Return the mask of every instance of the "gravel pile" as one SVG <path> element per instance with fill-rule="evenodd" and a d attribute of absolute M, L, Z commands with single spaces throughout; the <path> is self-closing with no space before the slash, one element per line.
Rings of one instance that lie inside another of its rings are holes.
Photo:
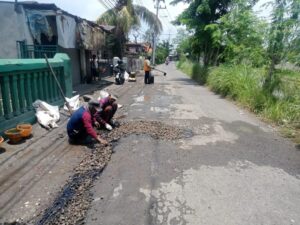
<path fill-rule="evenodd" d="M 105 147 L 98 144 L 95 144 L 91 152 L 87 153 L 86 157 L 82 160 L 80 164 L 74 169 L 75 173 L 69 180 L 60 193 L 54 201 L 51 207 L 48 208 L 41 217 L 36 224 L 61 224 L 59 225 L 68 224 L 83 224 L 86 213 L 89 207 L 92 200 L 92 196 L 89 190 L 97 176 L 99 176 L 110 159 L 112 152 L 112 146 L 107 146 Z"/>
<path fill-rule="evenodd" d="M 151 136 L 152 138 L 166 140 L 175 140 L 183 137 L 183 130 L 155 121 L 136 121 L 132 122 L 123 122 L 111 132 L 104 132 L 104 135 L 111 144 L 105 147 L 99 144 L 95 144 L 91 152 L 87 152 L 87 155 L 75 169 L 75 173 L 64 187 L 53 203 L 52 206 L 47 209 L 35 224 L 56 224 L 65 225 L 84 224 L 84 220 L 92 200 L 92 196 L 90 189 L 94 181 L 101 173 L 110 159 L 112 153 L 113 147 L 112 143 L 116 143 L 120 138 L 125 137 L 131 134 L 146 134 Z"/>
<path fill-rule="evenodd" d="M 108 135 L 109 140 L 111 141 L 120 139 L 121 137 L 125 137 L 131 134 L 144 134 L 149 135 L 153 138 L 155 139 L 168 140 L 174 140 L 179 139 L 184 137 L 183 133 L 185 132 L 182 129 L 165 124 L 160 122 L 154 121 L 134 121 L 132 122 L 125 122 L 121 123 L 121 126 L 115 129 L 111 132 Z"/>

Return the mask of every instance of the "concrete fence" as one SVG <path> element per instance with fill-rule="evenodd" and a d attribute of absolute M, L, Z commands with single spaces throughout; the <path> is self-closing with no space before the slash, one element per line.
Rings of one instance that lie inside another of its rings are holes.
<path fill-rule="evenodd" d="M 45 101 L 50 104 L 57 105 L 62 105 L 63 100 L 53 76 L 47 66 L 45 59 L 0 59 L 0 133 L 3 133 L 6 129 L 15 127 L 18 123 L 27 122 L 34 122 L 35 118 L 32 103 L 38 99 Z M 70 59 L 66 54 L 56 54 L 53 59 L 48 59 L 55 72 L 62 88 L 66 96 L 71 97 L 72 95 L 72 81 Z"/>

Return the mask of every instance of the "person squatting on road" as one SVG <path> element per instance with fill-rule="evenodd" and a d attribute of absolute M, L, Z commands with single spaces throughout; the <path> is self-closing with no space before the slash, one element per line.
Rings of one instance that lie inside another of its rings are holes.
<path fill-rule="evenodd" d="M 67 131 L 69 138 L 70 145 L 71 144 L 86 144 L 90 142 L 91 142 L 91 138 L 95 139 L 97 141 L 102 144 L 106 145 L 109 143 L 108 142 L 99 136 L 93 128 L 93 123 L 94 119 L 93 115 L 95 115 L 97 111 L 101 109 L 100 106 L 99 102 L 94 100 L 90 100 L 88 104 L 88 106 L 83 106 L 74 112 L 68 122 L 67 127 Z"/>
<path fill-rule="evenodd" d="M 144 82 L 146 84 L 150 84 L 150 76 L 151 68 L 151 64 L 150 62 L 151 56 L 149 56 L 145 59 L 144 64 L 144 69 L 145 73 Z"/>
<path fill-rule="evenodd" d="M 101 127 L 101 126 L 106 128 L 108 130 L 112 130 L 115 125 L 115 123 L 112 119 L 118 108 L 118 104 L 116 102 L 116 97 L 112 96 L 112 95 L 107 93 L 106 95 L 102 95 L 100 100 L 99 101 L 99 102 L 101 109 L 100 111 L 96 112 L 95 117 L 95 124 L 97 128 Z"/>

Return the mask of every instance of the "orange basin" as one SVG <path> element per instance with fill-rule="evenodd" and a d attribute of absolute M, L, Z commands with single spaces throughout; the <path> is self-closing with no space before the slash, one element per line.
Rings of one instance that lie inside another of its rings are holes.
<path fill-rule="evenodd" d="M 21 124 L 17 125 L 17 130 L 21 131 L 21 136 L 25 138 L 30 136 L 32 131 L 32 125 L 30 124 Z"/>
<path fill-rule="evenodd" d="M 9 138 L 11 143 L 16 143 L 22 140 L 22 138 L 21 133 L 24 131 L 21 131 L 15 128 L 11 128 L 13 129 L 8 129 L 10 130 L 5 131 L 5 135 Z"/>

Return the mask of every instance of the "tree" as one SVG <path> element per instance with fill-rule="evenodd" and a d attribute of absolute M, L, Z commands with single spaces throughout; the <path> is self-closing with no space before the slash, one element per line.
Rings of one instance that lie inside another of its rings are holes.
<path fill-rule="evenodd" d="M 158 65 L 159 64 L 164 63 L 165 60 L 168 55 L 169 57 L 170 51 L 171 53 L 172 45 L 169 43 L 170 42 L 165 40 L 163 41 L 157 45 L 157 52 L 156 57 Z"/>
<path fill-rule="evenodd" d="M 290 49 L 291 44 L 295 40 L 299 39 L 299 14 L 300 4 L 298 0 L 275 0 L 273 7 L 271 27 L 270 29 L 269 36 L 268 55 L 270 60 L 270 64 L 267 79 L 266 77 L 265 87 L 269 88 L 275 69 L 276 64 L 280 63 L 287 55 L 287 53 Z"/>
<path fill-rule="evenodd" d="M 156 16 L 156 15 L 143 6 L 135 5 L 132 4 L 132 0 L 118 0 L 116 5 L 114 8 L 110 9 L 101 15 L 97 21 L 98 24 L 103 24 L 115 26 L 113 37 L 110 38 L 114 44 L 111 48 L 118 52 L 117 55 L 122 57 L 123 53 L 123 48 L 128 38 L 128 35 L 131 29 L 141 25 L 141 19 L 153 30 L 157 33 L 160 33 L 162 30 L 162 25 L 160 21 Z"/>
<path fill-rule="evenodd" d="M 151 29 L 147 29 L 143 35 L 142 38 L 144 42 L 154 44 L 152 43 L 153 41 L 153 31 Z"/>
<path fill-rule="evenodd" d="M 196 0 L 192 1 L 188 0 L 183 0 L 183 2 L 190 3 L 188 8 L 181 13 L 176 19 L 175 23 L 178 24 L 186 25 L 186 27 L 194 32 L 194 36 L 190 39 L 193 52 L 193 54 L 197 55 L 197 58 L 200 59 L 201 54 L 203 59 L 203 64 L 206 66 L 213 64 L 216 60 L 215 59 L 218 55 L 218 48 L 215 47 L 215 41 L 212 35 L 211 29 L 205 29 L 207 25 L 217 23 L 220 18 L 228 12 L 228 7 L 231 0 Z M 176 4 L 182 0 L 175 0 L 171 4 Z"/>
<path fill-rule="evenodd" d="M 209 28 L 212 30 L 213 44 L 222 48 L 222 52 L 220 56 L 224 61 L 237 64 L 244 63 L 250 64 L 256 66 L 260 66 L 266 63 L 266 50 L 264 46 L 264 40 L 267 30 L 267 25 L 264 21 L 260 21 L 254 14 L 252 11 L 252 4 L 254 3 L 244 0 L 236 0 L 231 3 L 229 12 L 220 18 L 219 24 L 213 24 L 206 26 L 205 30 Z"/>
<path fill-rule="evenodd" d="M 185 29 L 181 28 L 179 28 L 175 37 L 172 41 L 176 50 L 177 54 L 179 55 L 183 55 L 187 53 L 189 53 L 189 55 L 192 51 L 191 47 L 189 43 L 190 42 L 191 34 L 188 33 Z"/>

